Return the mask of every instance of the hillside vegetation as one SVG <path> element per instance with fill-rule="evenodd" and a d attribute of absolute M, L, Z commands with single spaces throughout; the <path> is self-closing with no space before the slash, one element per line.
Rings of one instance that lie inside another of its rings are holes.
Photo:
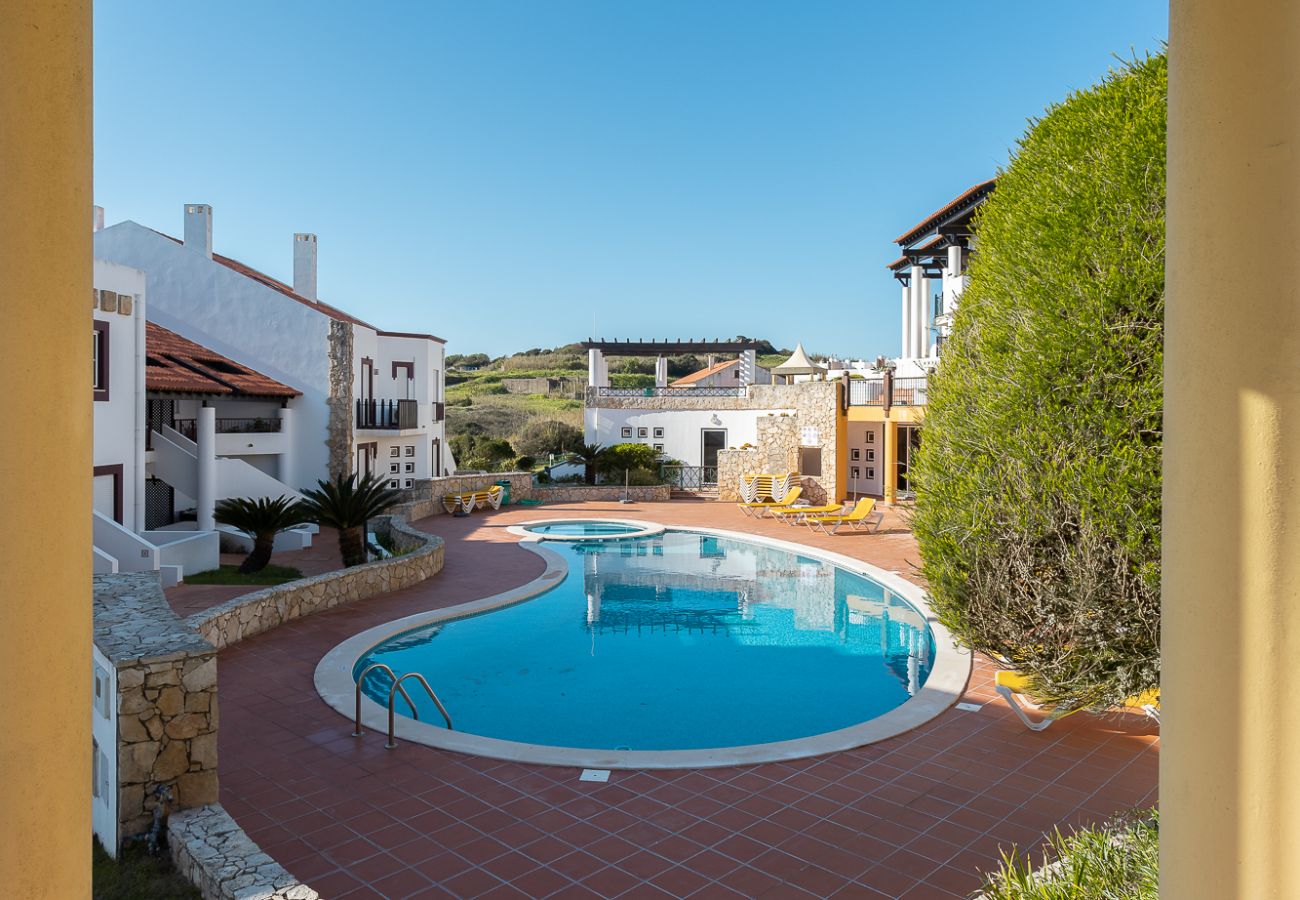
<path fill-rule="evenodd" d="M 570 451 L 572 431 L 556 430 L 556 447 L 541 449 L 546 443 L 526 435 L 527 428 L 539 421 L 554 421 L 581 431 L 583 424 L 583 391 L 587 377 L 587 352 L 577 343 L 555 348 L 534 348 L 493 359 L 482 353 L 448 355 L 446 362 L 446 428 L 458 465 L 463 469 L 510 470 L 520 463 L 544 462 L 545 453 Z M 608 359 L 611 386 L 629 388 L 654 386 L 654 357 L 617 357 Z M 503 382 L 509 379 L 541 379 L 561 379 L 565 383 L 549 394 L 511 394 Z M 669 378 L 678 378 L 705 367 L 708 358 L 689 354 L 669 357 Z M 781 361 L 790 354 L 760 341 L 760 360 Z"/>

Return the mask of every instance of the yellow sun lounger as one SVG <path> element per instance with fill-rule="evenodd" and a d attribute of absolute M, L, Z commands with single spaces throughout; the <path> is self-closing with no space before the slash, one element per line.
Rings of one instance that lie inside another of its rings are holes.
<path fill-rule="evenodd" d="M 1031 717 L 1018 698 L 1027 692 L 1029 685 L 1029 678 L 1020 672 L 1009 670 L 999 670 L 995 676 L 995 691 L 1004 698 L 1012 710 L 1025 726 L 1034 731 L 1041 731 L 1050 726 L 1053 722 L 1079 711 L 1085 707 L 1075 707 L 1064 711 L 1044 710 L 1041 718 L 1036 720 Z M 1160 693 L 1158 687 L 1127 698 L 1122 704 L 1124 708 L 1141 710 L 1159 725 L 1160 719 Z"/>
<path fill-rule="evenodd" d="M 443 500 L 444 509 L 450 514 L 461 512 L 470 513 L 477 509 L 488 508 L 499 509 L 503 498 L 503 488 L 497 484 L 488 489 L 483 491 L 444 495 Z"/>
<path fill-rule="evenodd" d="M 747 515 L 761 515 L 763 510 L 771 508 L 789 507 L 798 499 L 802 492 L 802 487 L 792 487 L 781 500 L 744 502 L 737 504 L 741 511 Z"/>
<path fill-rule="evenodd" d="M 769 515 L 782 521 L 791 526 L 798 524 L 807 516 L 815 516 L 833 514 L 842 510 L 843 504 L 827 504 L 819 506 L 797 506 L 775 507 L 768 510 Z"/>
<path fill-rule="evenodd" d="M 865 530 L 870 527 L 877 531 L 883 520 L 883 513 L 874 509 L 875 499 L 865 498 L 857 501 L 853 510 L 849 514 L 806 517 L 803 521 L 812 529 L 827 535 L 833 535 L 842 527 L 847 527 L 854 531 Z"/>

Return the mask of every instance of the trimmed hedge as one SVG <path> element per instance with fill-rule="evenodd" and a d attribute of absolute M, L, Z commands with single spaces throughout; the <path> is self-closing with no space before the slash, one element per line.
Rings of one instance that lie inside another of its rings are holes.
<path fill-rule="evenodd" d="M 1005 658 L 1030 675 L 1039 700 L 1103 707 L 1158 684 L 1166 121 L 1167 63 L 1162 55 L 1129 63 L 1092 88 L 1072 95 L 1030 126 L 975 224 L 976 251 L 939 371 L 932 382 L 923 440 L 910 474 L 918 490 L 914 527 L 940 619 L 976 649 Z"/>

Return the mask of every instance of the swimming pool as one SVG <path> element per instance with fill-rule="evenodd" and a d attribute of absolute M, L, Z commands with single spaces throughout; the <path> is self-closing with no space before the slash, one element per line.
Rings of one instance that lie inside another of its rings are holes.
<path fill-rule="evenodd" d="M 528 522 L 508 528 L 510 532 L 524 537 L 539 536 L 548 540 L 564 541 L 604 540 L 647 537 L 663 534 L 664 527 L 653 523 L 622 519 L 557 519 Z"/>
<path fill-rule="evenodd" d="M 802 756 L 858 745 L 912 728 L 953 703 L 969 671 L 969 657 L 954 650 L 941 626 L 926 619 L 920 592 L 901 579 L 844 558 L 780 542 L 724 533 L 674 529 L 654 537 L 617 540 L 525 543 L 548 560 L 548 573 L 524 589 L 440 613 L 425 614 L 370 630 L 340 645 L 317 668 L 317 685 L 329 703 L 350 716 L 355 675 L 372 662 L 384 662 L 400 674 L 420 671 L 432 684 L 455 720 L 455 733 L 429 723 L 441 721 L 429 700 L 412 692 L 424 722 L 399 716 L 398 737 L 484 755 L 535 762 L 632 767 L 716 765 Z M 390 680 L 373 670 L 364 683 L 367 722 L 383 729 Z"/>

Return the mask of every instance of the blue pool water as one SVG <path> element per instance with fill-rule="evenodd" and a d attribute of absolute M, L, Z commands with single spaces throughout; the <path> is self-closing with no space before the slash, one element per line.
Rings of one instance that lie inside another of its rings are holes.
<path fill-rule="evenodd" d="M 580 521 L 568 521 L 526 526 L 525 530 L 535 534 L 563 536 L 605 537 L 632 534 L 645 530 L 642 526 L 616 522 Z"/>
<path fill-rule="evenodd" d="M 473 617 L 422 627 L 384 641 L 355 664 L 353 678 L 370 662 L 385 662 L 400 674 L 416 670 L 426 676 L 448 708 L 458 731 L 518 742 L 597 749 L 667 750 L 724 747 L 800 738 L 862 723 L 900 705 L 925 683 L 933 656 L 933 637 L 917 610 L 872 580 L 812 558 L 751 543 L 686 532 L 669 532 L 652 538 L 546 544 L 568 562 L 569 574 L 557 586 L 527 601 Z M 373 700 L 386 705 L 389 680 L 376 670 L 362 687 Z M 429 699 L 412 690 L 423 722 L 442 723 Z"/>

